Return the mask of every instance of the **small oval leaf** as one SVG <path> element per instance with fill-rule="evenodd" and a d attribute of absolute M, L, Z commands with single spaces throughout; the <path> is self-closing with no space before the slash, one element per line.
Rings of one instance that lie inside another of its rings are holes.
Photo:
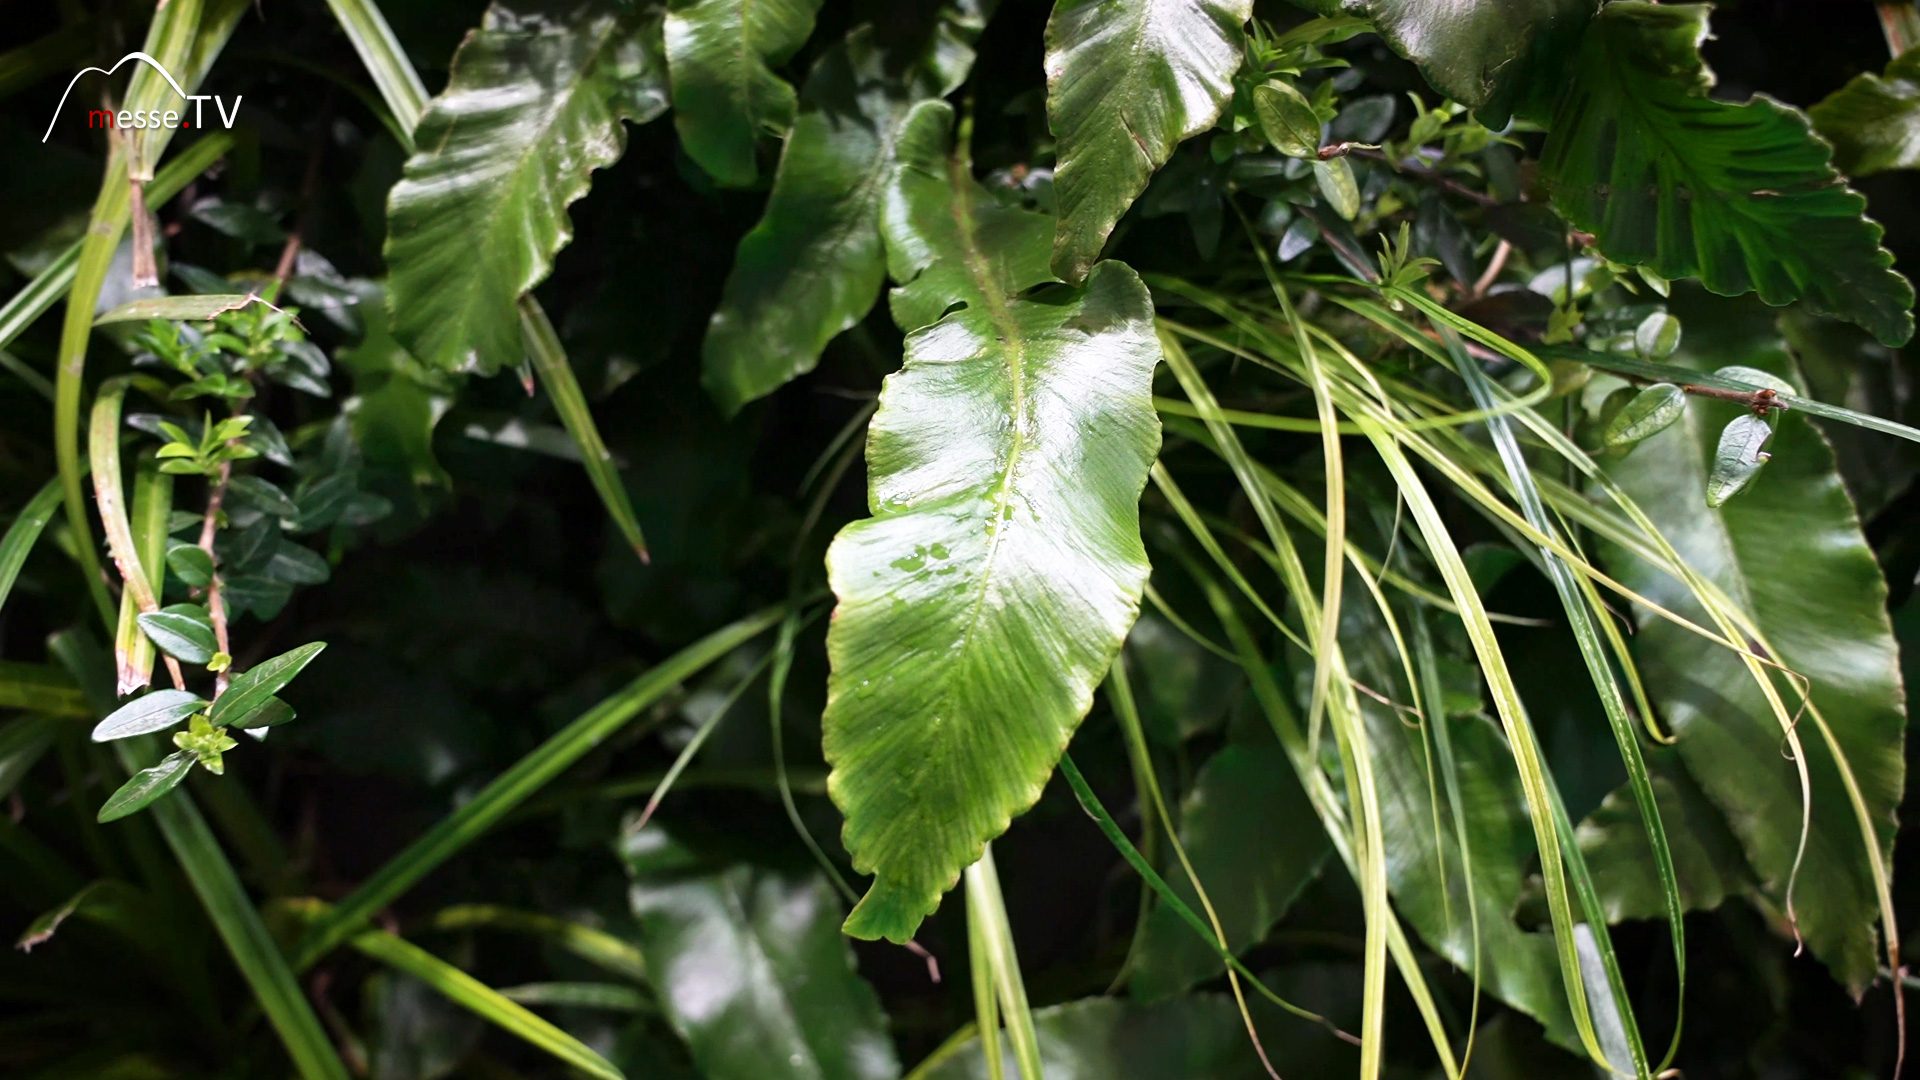
<path fill-rule="evenodd" d="M 1606 426 L 1602 436 L 1603 444 L 1609 448 L 1628 448 L 1665 429 L 1684 414 L 1686 394 L 1672 383 L 1657 383 L 1642 390 L 1631 398 Z"/>
<path fill-rule="evenodd" d="M 1640 323 L 1635 332 L 1635 349 L 1644 360 L 1664 360 L 1677 349 L 1681 339 L 1681 324 L 1678 319 L 1664 312 L 1655 312 Z"/>
<path fill-rule="evenodd" d="M 1274 148 L 1287 156 L 1304 159 L 1317 158 L 1320 143 L 1321 123 L 1307 99 L 1294 86 L 1278 81 L 1270 81 L 1255 88 L 1253 92 L 1254 110 L 1263 134 Z"/>
<path fill-rule="evenodd" d="M 92 732 L 92 741 L 103 742 L 159 731 L 174 726 L 207 705 L 200 697 L 182 690 L 164 689 L 149 693 L 122 706 L 99 723 Z"/>
<path fill-rule="evenodd" d="M 287 541 L 280 544 L 266 566 L 265 573 L 271 578 L 293 585 L 317 585 L 325 582 L 330 578 L 331 568 L 327 561 L 317 553 L 297 543 Z"/>
<path fill-rule="evenodd" d="M 233 679 L 226 693 L 215 702 L 210 714 L 210 721 L 216 726 L 224 725 L 248 716 L 260 709 L 326 647 L 324 642 L 313 642 L 266 661 Z"/>
<path fill-rule="evenodd" d="M 238 502 L 279 518 L 293 518 L 298 516 L 299 511 L 293 500 L 278 486 L 260 477 L 249 475 L 235 475 L 229 482 L 228 494 Z"/>
<path fill-rule="evenodd" d="M 180 783 L 191 769 L 197 758 L 192 752 L 183 750 L 173 753 L 154 766 L 136 774 L 110 796 L 97 815 L 97 820 L 103 823 L 127 816 L 141 810 L 169 792 Z"/>
<path fill-rule="evenodd" d="M 1345 220 L 1353 220 L 1360 211 L 1361 196 L 1350 165 L 1345 157 L 1336 157 L 1329 160 L 1314 162 L 1314 174 L 1320 190 L 1330 207 Z"/>
<path fill-rule="evenodd" d="M 1782 394 L 1794 395 L 1799 393 L 1796 387 L 1786 380 L 1763 370 L 1745 365 L 1728 365 L 1715 370 L 1713 374 L 1717 377 L 1737 381 L 1754 387 L 1771 389 Z"/>
<path fill-rule="evenodd" d="M 212 579 L 214 567 L 211 557 L 198 546 L 179 541 L 171 541 L 166 556 L 167 565 L 175 577 L 190 587 L 199 588 L 207 586 Z"/>
<path fill-rule="evenodd" d="M 1759 417 L 1748 414 L 1734 418 L 1722 432 L 1707 487 L 1706 500 L 1709 506 L 1718 507 L 1746 487 L 1769 457 L 1761 449 L 1772 433 L 1770 425 Z"/>
<path fill-rule="evenodd" d="M 140 627 L 157 646 L 181 662 L 205 665 L 218 650 L 215 633 L 205 608 L 192 604 L 173 605 L 158 612 L 141 613 L 137 618 Z"/>

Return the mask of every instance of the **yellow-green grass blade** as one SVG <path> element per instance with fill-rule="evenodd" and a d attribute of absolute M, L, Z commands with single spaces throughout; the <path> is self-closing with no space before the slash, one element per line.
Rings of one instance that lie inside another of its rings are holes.
<path fill-rule="evenodd" d="M 1004 1014 L 1007 1033 L 1023 1080 L 1042 1080 L 1039 1048 L 990 844 L 985 845 L 981 859 L 964 871 L 970 950 L 976 954 L 971 964 L 976 976 L 983 974 L 990 979 L 1000 1011 Z M 982 1032 L 990 1031 L 989 1017 L 983 1013 L 980 1017 Z"/>

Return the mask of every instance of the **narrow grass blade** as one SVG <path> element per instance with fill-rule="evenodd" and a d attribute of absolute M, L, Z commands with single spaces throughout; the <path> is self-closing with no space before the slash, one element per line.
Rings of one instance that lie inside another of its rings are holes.
<path fill-rule="evenodd" d="M 63 74 L 83 63 L 94 47 L 96 27 L 84 18 L 75 20 L 62 28 L 34 41 L 0 53 L 0 100 L 56 72 Z"/>
<path fill-rule="evenodd" d="M 72 719 L 90 719 L 95 715 L 85 695 L 66 673 L 56 666 L 7 661 L 0 661 L 0 709 L 18 709 L 52 717 Z"/>
<path fill-rule="evenodd" d="M 1664 827 L 1632 718 L 1614 674 L 1593 614 L 1567 563 L 1552 552 L 1541 548 L 1541 556 L 1615 736 L 1652 851 L 1667 910 L 1681 992 L 1675 1001 L 1684 1003 L 1685 971 L 1684 909 Z M 1554 532 L 1528 464 L 1505 416 L 1488 419 L 1487 429 L 1506 468 L 1509 481 L 1529 522 L 1542 533 Z M 1638 1026 L 1627 997 L 1607 931 L 1604 911 L 1585 910 L 1613 998 L 1619 1004 L 1625 1039 L 1638 1077 L 1648 1077 L 1650 1072 Z M 1442 331 L 1455 365 L 1479 408 L 1486 409 L 1496 403 L 1488 379 L 1451 333 Z M 1571 827 L 1563 825 L 1563 841 L 1577 880 L 1586 877 L 1584 859 L 1573 840 Z M 1673 1041 L 1665 1060 L 1670 1062 L 1678 1047 L 1681 1025 L 1677 1018 Z M 1556 806 L 1556 818 L 1565 821 L 1564 806 Z M 1583 903 L 1592 891 L 1590 883 L 1581 891 Z"/>
<path fill-rule="evenodd" d="M 519 804 L 692 674 L 779 622 L 786 609 L 778 605 L 735 622 L 682 649 L 576 719 L 524 757 L 392 859 L 310 927 L 296 955 L 295 968 L 303 970 L 351 935 L 371 916 L 488 829 Z"/>
<path fill-rule="evenodd" d="M 17 515 L 0 541 L 0 610 L 4 609 L 6 600 L 28 555 L 60 503 L 61 491 L 59 478 L 48 481 Z"/>
<path fill-rule="evenodd" d="M 370 0 L 328 0 L 329 6 L 367 69 L 399 128 L 410 135 L 425 109 L 429 95 L 377 5 Z M 410 152 L 412 146 L 402 146 Z"/>
<path fill-rule="evenodd" d="M 441 910 L 425 924 L 424 929 L 443 932 L 482 929 L 492 929 L 541 937 L 590 963 L 639 983 L 647 983 L 647 966 L 638 947 L 605 931 L 576 922 L 537 912 L 531 912 L 490 905 L 459 905 Z"/>
<path fill-rule="evenodd" d="M 502 997 L 522 1005 L 539 1005 L 594 1009 L 630 1013 L 648 1013 L 657 1011 L 646 996 L 632 987 L 618 984 L 585 982 L 548 982 L 525 984 L 497 990 Z"/>
<path fill-rule="evenodd" d="M 15 376 L 51 403 L 56 400 L 57 394 L 53 383 L 43 375 L 3 348 L 0 348 L 0 368 Z"/>
<path fill-rule="evenodd" d="M 138 614 L 157 610 L 156 596 L 146 573 L 141 545 L 136 542 L 124 492 L 120 454 L 120 422 L 123 399 L 130 380 L 124 376 L 109 379 L 99 387 L 91 415 L 89 447 L 95 500 L 111 555 L 122 580 L 122 596 L 115 634 L 116 694 L 122 697 L 149 684 L 154 649 L 134 620 Z"/>
<path fill-rule="evenodd" d="M 646 544 L 618 470 L 594 422 L 590 410 L 567 357 L 545 313 L 530 295 L 520 299 L 522 332 L 534 370 L 552 400 L 564 426 L 580 449 L 582 463 L 609 514 L 643 563 L 650 561 Z"/>
<path fill-rule="evenodd" d="M 1000 1008 L 1022 1080 L 1043 1080 L 1039 1049 L 990 845 L 986 845 L 980 860 L 964 871 L 970 946 L 976 954 L 972 964 L 976 976 L 984 973 L 990 979 Z M 984 1013 L 980 1018 L 983 1034 L 991 1029 Z"/>
<path fill-rule="evenodd" d="M 4 348 L 63 296 L 74 282 L 84 242 L 76 241 L 58 256 L 0 309 L 0 348 Z M 185 149 L 155 175 L 155 179 L 146 186 L 146 197 L 150 206 L 158 207 L 178 194 L 184 187 L 222 157 L 232 147 L 233 137 L 225 132 L 203 136 Z"/>
<path fill-rule="evenodd" d="M 989 1080 L 1004 1080 L 1005 1064 L 1000 1045 L 1001 1025 L 996 987 L 992 945 L 987 937 L 986 919 L 975 917 L 972 892 L 970 886 L 967 890 L 968 910 L 967 926 L 971 987 L 975 1005 L 975 1026 L 980 1033 Z"/>
<path fill-rule="evenodd" d="M 363 930 L 349 939 L 352 946 L 361 953 L 424 982 L 456 1004 L 570 1066 L 601 1080 L 624 1080 L 624 1074 L 595 1051 L 529 1010 L 449 963 L 399 937 L 381 930 Z"/>
<path fill-rule="evenodd" d="M 348 1080 L 349 1075 L 285 961 L 188 792 L 179 791 L 153 805 L 147 813 L 157 825 L 260 1006 L 280 1038 L 303 1080 Z M 158 752 L 151 738 L 127 740 L 114 744 L 121 761 L 131 774 L 158 761 Z"/>

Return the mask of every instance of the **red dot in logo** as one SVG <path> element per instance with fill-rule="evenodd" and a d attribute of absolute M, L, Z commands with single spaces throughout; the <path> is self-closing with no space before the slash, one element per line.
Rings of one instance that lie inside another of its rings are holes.
<path fill-rule="evenodd" d="M 181 127 L 184 128 L 190 128 L 190 123 L 182 122 Z"/>

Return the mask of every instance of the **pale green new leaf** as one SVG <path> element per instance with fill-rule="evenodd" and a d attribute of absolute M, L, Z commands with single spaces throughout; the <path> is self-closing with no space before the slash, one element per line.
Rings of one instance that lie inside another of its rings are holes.
<path fill-rule="evenodd" d="M 1834 166 L 1848 176 L 1862 176 L 1883 170 L 1920 168 L 1920 50 L 1910 50 L 1890 62 L 1883 78 L 1870 73 L 1859 75 L 1808 111 L 1816 130 L 1834 147 Z"/>
<path fill-rule="evenodd" d="M 903 369 L 886 380 L 868 442 L 870 518 L 844 528 L 828 552 L 829 581 L 840 602 L 827 640 L 832 672 L 823 726 L 830 792 L 847 819 L 843 837 L 856 869 L 877 878 L 846 924 L 850 934 L 904 941 L 990 840 L 1038 796 L 1137 613 L 1148 566 L 1138 529 L 1138 499 L 1160 440 L 1148 390 L 1158 351 L 1147 290 L 1124 264 L 1102 264 L 1083 288 L 1010 299 L 971 218 L 955 231 L 962 247 L 937 249 L 937 257 L 977 268 L 938 306 L 967 305 L 908 336 Z M 889 248 L 938 237 L 940 226 L 913 214 L 911 227 L 889 215 Z M 944 214 L 969 213 L 971 186 L 963 183 Z"/>
<path fill-rule="evenodd" d="M 1812 784 L 1811 832 L 1792 898 L 1805 944 L 1845 983 L 1859 990 L 1875 977 L 1877 894 L 1858 818 L 1822 729 L 1830 729 L 1846 759 L 1885 858 L 1903 785 L 1904 708 L 1897 650 L 1886 611 L 1886 585 L 1821 433 L 1794 409 L 1779 414 L 1766 476 L 1739 498 L 1712 509 L 1702 499 L 1721 429 L 1743 410 L 1737 404 L 1701 399 L 1690 402 L 1685 418 L 1607 469 L 1695 570 L 1719 587 L 1753 618 L 1773 659 L 1811 680 L 1815 715 L 1802 715 L 1797 725 Z M 1647 690 L 1678 738 L 1677 751 L 1698 786 L 1725 813 L 1767 895 L 1783 908 L 1801 834 L 1802 810 L 1794 762 L 1783 756 L 1781 726 L 1738 654 L 1642 611 L 1636 648 Z M 1735 360 L 1779 377 L 1791 375 L 1792 361 L 1765 313 L 1700 297 L 1681 313 L 1691 331 L 1675 363 L 1705 372 Z M 1699 624 L 1709 622 L 1684 585 L 1615 548 L 1605 553 L 1612 573 L 1628 586 Z M 1773 677 L 1788 710 L 1798 708 L 1799 694 L 1782 676 Z"/>
<path fill-rule="evenodd" d="M 1052 262 L 1055 274 L 1075 284 L 1086 278 L 1114 226 L 1181 140 L 1211 128 L 1234 91 L 1232 81 L 1243 60 L 1243 28 L 1251 14 L 1252 0 L 1058 0 L 1045 29 L 1049 124 L 1059 146 L 1055 182 L 1059 221 Z"/>
<path fill-rule="evenodd" d="M 1881 227 L 1865 216 L 1865 198 L 1847 188 L 1828 162 L 1829 152 L 1800 112 L 1763 96 L 1738 105 L 1709 98 L 1713 80 L 1697 49 L 1707 33 L 1707 7 L 1617 0 L 1595 16 L 1582 43 L 1572 84 L 1561 98 L 1542 157 L 1541 174 L 1555 205 L 1576 227 L 1595 234 L 1598 247 L 1614 262 L 1648 266 L 1666 279 L 1695 277 L 1722 296 L 1754 292 L 1772 306 L 1801 300 L 1810 310 L 1858 322 L 1889 346 L 1903 343 L 1913 334 L 1913 288 L 1891 268 L 1894 257 L 1880 246 Z"/>
<path fill-rule="evenodd" d="M 448 88 L 431 102 L 414 133 L 415 151 L 389 197 L 388 294 L 393 333 L 412 355 L 431 367 L 492 371 L 519 363 L 525 355 L 516 300 L 548 275 L 555 253 L 572 238 L 567 206 L 587 192 L 592 171 L 616 161 L 625 147 L 624 121 L 646 122 L 665 109 L 660 60 L 648 26 L 610 4 L 590 4 L 564 19 L 521 18 L 496 5 L 456 53 Z"/>
<path fill-rule="evenodd" d="M 762 134 L 784 135 L 795 118 L 796 96 L 793 87 L 771 69 L 785 62 L 810 36 L 821 0 L 683 0 L 674 4 L 665 21 L 665 50 L 671 79 L 674 120 L 684 152 L 724 186 L 750 187 L 759 177 L 755 151 Z"/>
<path fill-rule="evenodd" d="M 741 865 L 711 875 L 679 876 L 645 871 L 646 855 L 662 838 L 656 828 L 628 839 L 628 850 L 640 872 L 629 893 L 650 977 L 669 1021 L 686 1041 L 702 1076 L 714 1080 L 761 1080 L 768 1077 L 806 1077 L 821 1080 L 892 1080 L 900 1071 L 877 996 L 855 971 L 852 952 L 838 931 L 841 904 L 825 880 L 816 874 L 797 878 Z"/>

